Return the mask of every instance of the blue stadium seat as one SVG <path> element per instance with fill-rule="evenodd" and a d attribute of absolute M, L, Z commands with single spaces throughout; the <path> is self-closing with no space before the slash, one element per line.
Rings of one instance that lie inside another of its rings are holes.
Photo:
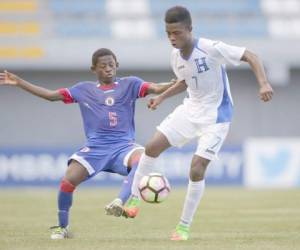
<path fill-rule="evenodd" d="M 266 37 L 268 33 L 267 30 L 267 22 L 262 18 L 253 17 L 255 18 L 244 18 L 243 20 L 237 19 L 229 19 L 221 18 L 217 20 L 198 19 L 194 20 L 194 34 L 202 36 L 206 36 L 214 38 L 225 37 Z"/>
<path fill-rule="evenodd" d="M 105 13 L 105 1 L 101 0 L 91 0 L 87 1 L 77 0 L 49 0 L 48 3 L 50 9 L 54 14 L 59 15 L 63 15 L 70 14 L 75 15 L 79 14 L 86 15 L 93 14 L 104 15 Z"/>
<path fill-rule="evenodd" d="M 59 20 L 61 21 L 55 23 L 54 28 L 54 32 L 60 36 L 62 37 L 69 38 L 77 38 L 84 39 L 86 35 L 87 38 L 94 37 L 104 37 L 111 38 L 111 31 L 109 22 L 105 20 L 106 21 L 100 20 L 98 22 L 94 20 L 73 20 L 69 19 L 67 20 Z"/>
<path fill-rule="evenodd" d="M 268 33 L 267 23 L 265 19 L 261 17 L 252 17 L 241 19 L 237 18 L 233 18 L 235 19 L 223 17 L 215 18 L 197 18 L 193 20 L 193 33 L 197 36 L 202 36 L 214 39 L 214 38 L 225 37 L 267 37 Z M 156 22 L 156 27 L 160 38 L 164 38 L 166 37 L 164 21 L 162 20 Z"/>
<path fill-rule="evenodd" d="M 267 23 L 260 8 L 260 0 L 211 0 L 207 1 L 191 0 L 149 0 L 151 16 L 156 25 L 158 37 L 162 38 L 166 38 L 163 17 L 166 10 L 170 7 L 177 5 L 185 6 L 191 11 L 193 18 L 194 35 L 201 35 L 214 38 L 223 37 L 266 37 L 268 34 Z M 49 0 L 48 2 L 50 9 L 54 15 L 54 32 L 63 37 L 73 37 L 90 36 L 111 37 L 111 26 L 114 19 L 109 19 L 105 12 L 105 0 L 91 0 L 87 1 L 77 0 Z M 80 14 L 80 20 L 76 17 Z"/>
<path fill-rule="evenodd" d="M 232 15 L 239 14 L 241 15 L 246 14 L 256 14 L 260 12 L 260 0 L 212 0 L 208 1 L 186 0 L 162 0 L 164 1 L 158 0 L 149 0 L 151 10 L 154 15 L 163 15 L 167 9 L 171 7 L 176 5 L 180 5 L 186 7 L 191 11 L 193 15 L 204 14 L 204 15 L 223 14 L 223 15 L 228 14 Z"/>
<path fill-rule="evenodd" d="M 165 29 L 163 19 L 163 15 L 168 8 L 177 4 L 187 7 L 191 12 L 193 19 L 194 34 L 198 35 L 202 35 L 210 37 L 264 37 L 268 35 L 267 27 L 267 23 L 260 8 L 260 0 L 213 0 L 207 1 L 185 0 L 178 1 L 176 0 L 166 0 L 162 1 L 158 0 L 151 0 L 151 9 L 154 19 L 156 19 L 156 26 L 160 37 L 165 37 Z"/>

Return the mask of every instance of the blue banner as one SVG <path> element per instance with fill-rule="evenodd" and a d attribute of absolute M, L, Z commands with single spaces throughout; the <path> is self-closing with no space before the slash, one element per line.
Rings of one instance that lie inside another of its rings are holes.
<path fill-rule="evenodd" d="M 68 159 L 71 154 L 76 150 L 72 149 L 41 149 L 36 148 L 32 149 L 1 149 L 0 154 L 0 186 L 26 186 L 57 185 L 65 173 Z M 242 151 L 241 147 L 224 147 L 219 156 L 220 159 L 211 163 L 208 168 L 206 182 L 212 185 L 243 185 L 243 166 Z M 172 185 L 184 184 L 188 182 L 188 176 L 192 157 L 196 147 L 190 145 L 180 149 L 172 148 L 163 153 L 159 158 L 153 172 L 159 172 L 165 174 Z M 83 185 L 103 185 L 108 186 L 121 184 L 123 177 L 116 174 L 105 173 L 101 173 L 89 180 Z"/>

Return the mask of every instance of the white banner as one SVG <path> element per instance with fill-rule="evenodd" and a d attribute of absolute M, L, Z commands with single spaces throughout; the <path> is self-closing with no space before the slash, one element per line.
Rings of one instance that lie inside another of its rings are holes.
<path fill-rule="evenodd" d="M 251 187 L 283 187 L 287 188 L 300 186 L 300 138 L 253 138 L 247 140 L 244 146 L 245 167 L 244 170 L 244 181 L 246 186 Z"/>

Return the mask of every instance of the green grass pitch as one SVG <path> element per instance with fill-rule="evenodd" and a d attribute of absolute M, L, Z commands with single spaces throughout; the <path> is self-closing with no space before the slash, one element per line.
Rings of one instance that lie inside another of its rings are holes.
<path fill-rule="evenodd" d="M 135 219 L 116 218 L 105 215 L 103 207 L 118 193 L 117 189 L 96 188 L 80 188 L 76 191 L 71 212 L 71 228 L 74 235 L 73 239 L 58 241 L 50 240 L 48 227 L 56 224 L 56 189 L 0 189 L 0 250 L 47 250 L 51 249 L 60 250 L 126 249 L 130 250 L 137 249 L 141 250 L 156 249 L 160 250 L 171 249 L 223 250 L 260 249 L 267 250 L 300 249 L 300 190 L 249 190 L 238 188 L 207 188 L 204 197 L 195 217 L 192 227 L 190 240 L 183 242 L 170 242 L 169 236 L 179 219 L 186 189 L 174 188 L 168 200 L 161 204 L 155 205 L 143 203 L 139 216 Z"/>

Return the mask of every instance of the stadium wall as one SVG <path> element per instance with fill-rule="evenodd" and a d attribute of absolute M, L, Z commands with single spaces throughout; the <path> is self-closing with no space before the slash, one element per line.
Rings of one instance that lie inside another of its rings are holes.
<path fill-rule="evenodd" d="M 79 109 L 76 105 L 65 105 L 61 103 L 52 103 L 32 96 L 21 90 L 10 87 L 1 87 L 0 96 L 0 112 L 1 116 L 0 131 L 0 148 L 13 147 L 66 147 L 80 147 L 84 141 L 84 137 Z M 248 70 L 230 71 L 229 76 L 235 108 L 235 112 L 231 130 L 226 141 L 228 145 L 240 145 L 247 137 L 260 136 L 287 137 L 300 136 L 300 120 L 297 115 L 299 106 L 300 88 L 300 70 L 292 70 L 289 84 L 283 87 L 279 86 L 275 87 L 274 99 L 269 103 L 262 103 L 258 97 L 258 90 L 254 76 Z M 143 144 L 148 140 L 155 130 L 155 128 L 176 105 L 180 104 L 185 95 L 183 94 L 169 99 L 155 112 L 148 111 L 146 107 L 146 99 L 142 99 L 137 102 L 136 113 L 136 121 L 137 141 Z M 78 81 L 87 80 L 94 80 L 94 76 L 90 73 L 85 71 L 17 71 L 21 76 L 34 83 L 53 89 L 70 86 Z M 120 76 L 131 75 L 137 75 L 148 81 L 167 81 L 173 77 L 171 71 L 120 71 Z"/>

